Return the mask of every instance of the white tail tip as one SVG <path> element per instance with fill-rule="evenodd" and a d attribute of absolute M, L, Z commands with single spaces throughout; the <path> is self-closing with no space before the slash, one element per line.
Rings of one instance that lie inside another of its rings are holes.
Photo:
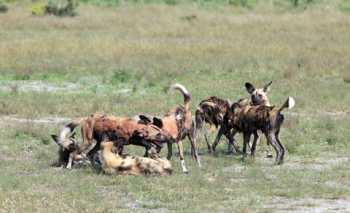
<path fill-rule="evenodd" d="M 289 96 L 288 99 L 288 108 L 290 109 L 294 107 L 295 105 L 295 99 L 294 98 Z"/>
<path fill-rule="evenodd" d="M 170 87 L 173 89 L 177 89 L 181 91 L 183 93 L 187 95 L 189 95 L 189 94 L 188 90 L 182 85 L 177 83 L 175 84 L 174 84 Z"/>

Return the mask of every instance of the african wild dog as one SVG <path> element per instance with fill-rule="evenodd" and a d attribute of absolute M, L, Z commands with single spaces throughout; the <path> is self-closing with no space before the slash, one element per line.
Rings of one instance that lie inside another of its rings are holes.
<path fill-rule="evenodd" d="M 171 139 L 170 135 L 157 126 L 152 124 L 144 124 L 132 118 L 110 116 L 98 114 L 94 114 L 86 118 L 80 118 L 66 125 L 61 131 L 58 141 L 62 141 L 64 139 L 74 131 L 74 128 L 80 124 L 83 141 L 81 145 L 75 144 L 76 147 L 70 156 L 69 165 L 68 163 L 67 168 L 71 168 L 72 160 L 75 155 L 86 156 L 94 163 L 93 159 L 95 155 L 100 149 L 100 143 L 105 140 L 114 141 L 117 151 L 121 154 L 124 145 L 132 144 L 142 146 L 146 148 L 145 156 L 147 156 L 151 148 L 157 149 L 158 153 L 163 143 L 167 143 Z M 93 143 L 95 139 L 96 143 Z"/>
<path fill-rule="evenodd" d="M 110 141 L 106 141 L 101 143 L 102 152 L 100 152 L 100 157 L 102 165 L 102 170 L 107 174 L 111 174 L 134 175 L 169 175 L 172 171 L 170 161 L 156 157 L 152 159 L 153 158 L 137 157 L 127 156 L 123 157 L 117 153 L 113 152 L 114 147 L 114 143 Z"/>
<path fill-rule="evenodd" d="M 201 165 L 197 150 L 196 144 L 194 138 L 195 131 L 194 122 L 192 121 L 191 112 L 189 108 L 190 104 L 191 96 L 187 89 L 181 84 L 175 84 L 170 88 L 180 91 L 184 97 L 184 105 L 177 106 L 173 108 L 161 118 L 162 125 L 161 129 L 170 134 L 172 138 L 176 143 L 178 147 L 179 153 L 179 157 L 181 162 L 181 166 L 184 173 L 187 173 L 188 171 L 185 164 L 184 158 L 184 154 L 182 140 L 187 136 L 191 143 L 191 153 L 197 162 L 198 166 L 201 167 Z M 172 154 L 172 142 L 168 142 L 168 154 L 167 158 L 171 160 Z M 142 116 L 144 120 L 152 120 L 142 115 Z"/>
<path fill-rule="evenodd" d="M 224 118 L 231 106 L 230 101 L 221 99 L 217 97 L 213 96 L 205 100 L 201 101 L 195 113 L 196 127 L 196 138 L 200 129 L 203 129 L 204 122 L 209 124 L 210 126 L 214 126 L 219 129 L 218 133 L 214 142 L 213 147 L 208 140 L 207 131 L 204 127 L 204 134 L 208 149 L 209 152 L 214 151 L 219 142 L 222 135 L 224 134 L 229 141 L 229 152 L 232 152 L 232 146 L 235 150 L 235 152 L 239 152 L 238 146 L 235 146 L 234 139 L 233 135 L 230 133 L 231 129 L 227 127 L 224 121 Z M 267 95 L 268 89 L 272 82 L 270 82 L 263 87 L 256 89 L 251 83 L 247 82 L 245 85 L 246 89 L 250 95 L 250 99 L 242 99 L 238 101 L 243 105 L 263 105 L 270 106 L 269 101 Z"/>
<path fill-rule="evenodd" d="M 255 153 L 257 138 L 257 131 L 259 130 L 266 136 L 268 143 L 272 145 L 276 152 L 276 164 L 282 164 L 285 150 L 282 144 L 279 139 L 279 135 L 280 129 L 284 119 L 284 117 L 281 113 L 284 108 L 293 108 L 295 104 L 295 100 L 291 97 L 289 97 L 282 106 L 278 108 L 273 106 L 269 106 L 259 105 L 256 106 L 252 105 L 243 105 L 239 102 L 233 104 L 228 112 L 227 118 L 228 124 L 234 130 L 233 135 L 237 132 L 242 132 L 244 141 L 243 144 L 243 150 L 244 156 L 246 153 L 246 147 L 249 143 L 251 135 L 254 134 L 254 139 L 251 150 L 251 155 L 254 155 Z"/>
<path fill-rule="evenodd" d="M 78 161 L 82 160 L 82 156 L 78 154 L 79 145 L 78 144 L 75 138 L 75 133 L 68 135 L 68 133 L 70 133 L 69 129 L 65 128 L 64 127 L 61 131 L 59 136 L 55 135 L 51 135 L 51 136 L 54 141 L 59 147 L 58 154 L 58 158 L 57 162 L 53 163 L 52 166 L 63 167 L 71 168 L 73 161 Z"/>

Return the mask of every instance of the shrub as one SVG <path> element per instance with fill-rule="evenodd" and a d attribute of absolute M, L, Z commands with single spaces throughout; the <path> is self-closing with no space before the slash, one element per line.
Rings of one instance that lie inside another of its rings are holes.
<path fill-rule="evenodd" d="M 313 2 L 313 0 L 291 0 L 292 3 L 294 7 L 297 7 L 302 4 L 305 5 L 309 4 Z"/>
<path fill-rule="evenodd" d="M 119 84 L 120 83 L 125 83 L 131 80 L 132 78 L 132 74 L 131 76 L 130 71 L 122 69 L 120 70 L 114 71 L 114 72 L 111 79 L 111 83 L 115 85 Z"/>
<path fill-rule="evenodd" d="M 252 8 L 256 5 L 257 1 L 255 0 L 230 0 L 227 2 L 231 5 L 232 5 L 248 8 Z"/>
<path fill-rule="evenodd" d="M 41 3 L 32 5 L 31 10 L 32 15 L 41 16 L 45 14 L 45 7 L 47 7 L 43 4 L 39 4 Z"/>
<path fill-rule="evenodd" d="M 45 14 L 48 14 L 58 16 L 73 16 L 77 15 L 76 11 L 75 11 L 78 5 L 78 2 L 75 0 L 67 0 L 65 6 L 62 6 L 60 5 L 60 1 L 50 0 L 49 1 L 45 8 Z"/>
<path fill-rule="evenodd" d="M 4 2 L 0 0 L 0 13 L 6 13 L 8 11 L 8 7 L 7 6 Z"/>

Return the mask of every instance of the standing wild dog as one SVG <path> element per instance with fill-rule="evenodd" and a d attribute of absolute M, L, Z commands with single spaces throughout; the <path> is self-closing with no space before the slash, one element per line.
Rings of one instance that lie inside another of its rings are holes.
<path fill-rule="evenodd" d="M 172 171 L 170 162 L 168 160 L 155 157 L 154 159 L 150 158 L 140 157 L 133 157 L 129 156 L 123 157 L 118 154 L 113 152 L 114 147 L 114 143 L 110 141 L 106 141 L 101 143 L 102 150 L 100 153 L 100 157 L 102 165 L 102 170 L 107 174 L 111 174 L 134 175 L 169 175 Z"/>
<path fill-rule="evenodd" d="M 227 118 L 230 126 L 231 126 L 234 132 L 242 132 L 244 141 L 243 146 L 243 150 L 244 156 L 246 153 L 246 147 L 249 143 L 251 135 L 254 134 L 254 139 L 251 150 L 251 155 L 254 155 L 255 153 L 257 138 L 257 131 L 259 130 L 266 136 L 268 143 L 272 145 L 276 152 L 276 164 L 282 164 L 284 156 L 285 150 L 279 138 L 279 134 L 281 126 L 283 123 L 284 117 L 281 113 L 283 109 L 288 108 L 290 109 L 294 107 L 296 101 L 290 96 L 281 107 L 277 108 L 273 106 L 268 106 L 260 105 L 256 106 L 250 105 L 242 105 L 238 102 L 233 104 L 231 108 L 230 112 Z"/>
<path fill-rule="evenodd" d="M 196 138 L 200 129 L 202 129 L 204 123 L 208 123 L 210 126 L 214 126 L 219 129 L 218 133 L 214 142 L 213 147 L 209 142 L 206 128 L 204 128 L 204 134 L 208 149 L 209 152 L 214 151 L 219 142 L 222 135 L 224 134 L 229 141 L 229 152 L 233 152 L 232 147 L 235 148 L 235 152 L 239 152 L 238 148 L 235 144 L 233 135 L 229 132 L 232 130 L 228 127 L 224 121 L 225 116 L 229 110 L 231 106 L 230 101 L 221 99 L 217 97 L 213 96 L 205 100 L 201 101 L 195 113 L 196 127 Z M 245 83 L 246 89 L 250 95 L 250 99 L 240 99 L 239 101 L 241 105 L 261 105 L 270 106 L 270 104 L 267 95 L 268 89 L 272 82 L 272 80 L 262 88 L 257 89 L 249 82 Z"/>
<path fill-rule="evenodd" d="M 187 173 L 188 171 L 185 164 L 184 157 L 183 145 L 182 140 L 187 136 L 191 143 L 191 153 L 197 162 L 198 166 L 201 167 L 200 159 L 198 155 L 197 149 L 194 137 L 195 135 L 195 130 L 194 123 L 192 119 L 190 108 L 190 104 L 191 96 L 187 89 L 183 85 L 179 84 L 175 84 L 170 87 L 181 92 L 184 98 L 184 105 L 177 106 L 173 108 L 161 118 L 162 126 L 162 130 L 163 130 L 171 135 L 171 137 L 178 147 L 179 155 L 180 160 L 182 169 L 184 173 Z M 168 154 L 167 158 L 171 160 L 172 154 L 172 143 L 171 140 L 168 144 Z M 141 117 L 145 120 L 151 121 L 150 119 L 143 115 L 139 117 Z"/>
<path fill-rule="evenodd" d="M 53 135 L 52 137 L 57 139 L 58 143 L 64 143 L 60 141 L 64 141 L 68 136 L 72 134 L 75 128 L 79 125 L 81 126 L 81 133 L 83 140 L 81 145 L 74 144 L 75 148 L 71 153 L 69 162 L 67 168 L 71 167 L 74 156 L 88 156 L 91 161 L 94 156 L 100 149 L 100 143 L 106 140 L 113 141 L 119 153 L 121 153 L 124 145 L 132 144 L 145 147 L 146 151 L 145 155 L 147 156 L 150 149 L 155 148 L 158 152 L 163 144 L 166 143 L 171 139 L 170 135 L 157 126 L 152 124 L 144 124 L 134 119 L 130 118 L 109 116 L 98 114 L 94 114 L 86 118 L 78 119 L 64 126 L 64 127 L 60 132 L 60 137 Z M 93 142 L 95 139 L 96 143 Z"/>

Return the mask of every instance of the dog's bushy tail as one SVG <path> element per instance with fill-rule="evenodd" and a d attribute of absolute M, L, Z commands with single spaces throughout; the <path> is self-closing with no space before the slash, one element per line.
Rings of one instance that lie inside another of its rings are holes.
<path fill-rule="evenodd" d="M 171 86 L 172 89 L 180 91 L 184 97 L 184 106 L 185 114 L 190 110 L 189 107 L 190 106 L 191 94 L 189 92 L 183 85 L 179 84 L 175 84 Z"/>
<path fill-rule="evenodd" d="M 290 109 L 294 107 L 295 105 L 295 99 L 292 97 L 288 97 L 286 101 L 284 103 L 278 110 L 279 113 L 283 111 L 282 110 L 286 108 Z"/>

